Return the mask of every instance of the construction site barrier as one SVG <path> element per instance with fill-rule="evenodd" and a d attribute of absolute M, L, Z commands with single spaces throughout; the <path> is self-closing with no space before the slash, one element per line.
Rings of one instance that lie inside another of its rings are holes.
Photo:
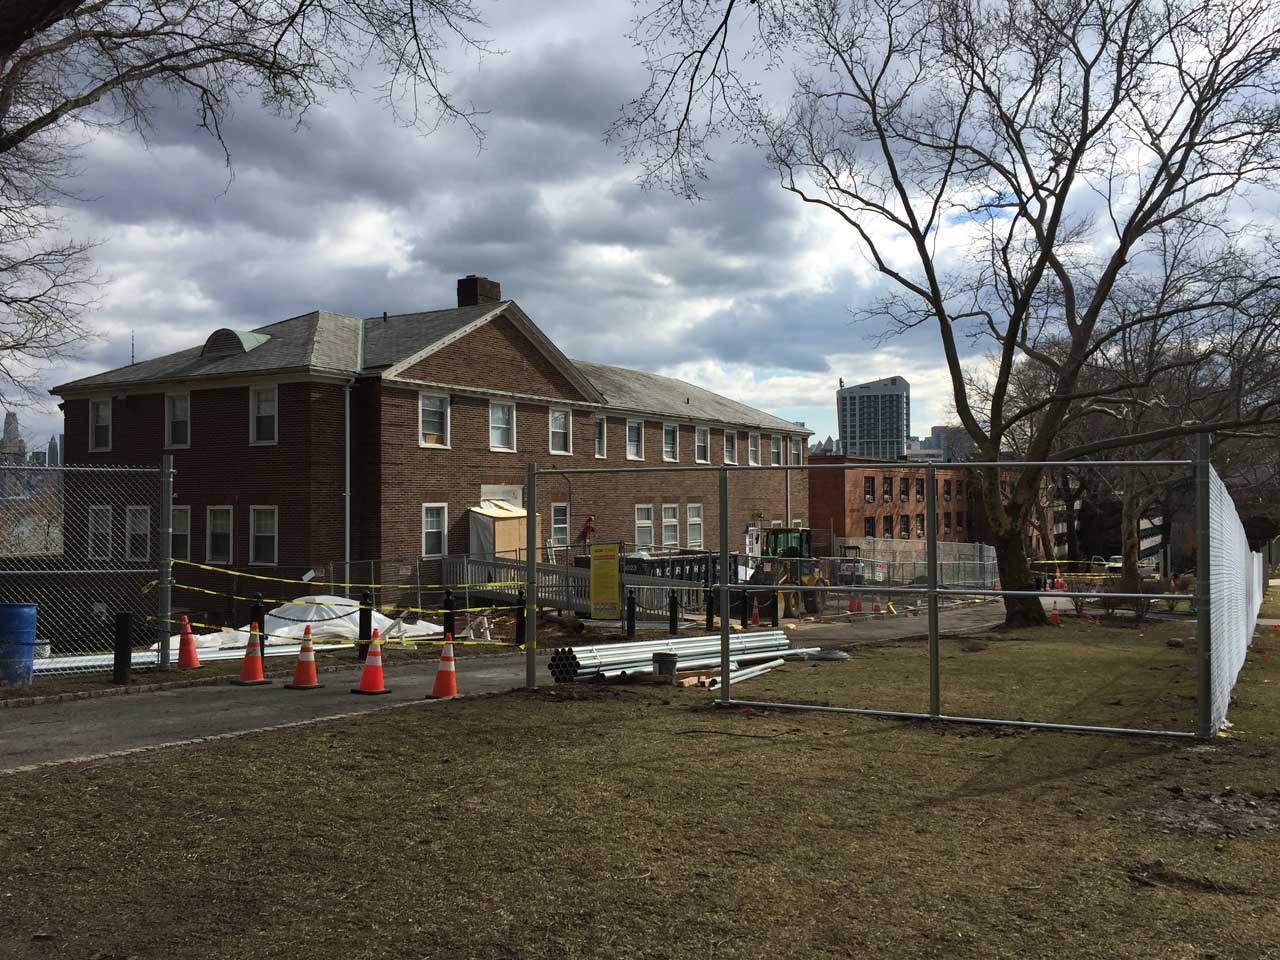
<path fill-rule="evenodd" d="M 315 580 L 306 580 L 250 573 L 223 567 L 186 560 L 174 559 L 172 564 L 191 567 L 234 577 L 271 582 L 296 584 L 314 587 L 318 586 L 373 589 L 395 589 L 418 590 L 479 588 L 506 586 L 526 586 L 524 580 L 449 584 L 433 584 L 365 583 L 355 583 Z"/>

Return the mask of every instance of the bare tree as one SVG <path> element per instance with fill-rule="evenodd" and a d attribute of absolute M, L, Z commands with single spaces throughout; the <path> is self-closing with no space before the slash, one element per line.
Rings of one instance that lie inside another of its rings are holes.
<path fill-rule="evenodd" d="M 1280 404 L 1273 382 L 1256 382 L 1232 358 L 1220 358 L 1224 389 L 1201 423 L 1161 422 L 1128 435 L 1118 430 L 1068 443 L 1063 427 L 1092 405 L 1128 406 L 1160 366 L 1125 372 L 1104 360 L 1125 332 L 1169 323 L 1195 338 L 1208 322 L 1249 329 L 1257 344 L 1275 345 L 1275 254 L 1249 204 L 1276 182 L 1280 157 L 1280 23 L 1267 0 L 763 0 L 754 3 L 654 0 L 635 24 L 653 81 L 612 129 L 648 182 L 695 194 L 714 137 L 732 131 L 758 142 L 778 171 L 784 189 L 840 218 L 887 282 L 878 312 L 891 333 L 927 325 L 937 333 L 950 372 L 957 416 L 985 460 L 1004 459 L 1013 437 L 1029 461 L 1080 458 L 1209 430 L 1231 431 L 1276 423 Z M 1003 494 L 995 470 L 983 488 L 1003 585 L 1022 590 L 1031 584 L 1023 539 L 1041 490 L 1042 470 L 1025 468 Z M 766 86 L 752 85 L 747 69 L 756 62 L 790 66 L 795 81 L 780 108 L 767 95 L 780 71 L 761 73 Z M 1008 623 L 1039 623 L 1045 615 L 1037 599 L 1005 598 Z M 1012 395 L 1015 369 L 1037 367 L 1045 388 L 1033 397 Z M 1168 260 L 1171 243 L 1194 251 L 1197 270 Z M 1202 376 L 1213 364 L 1200 353 L 1188 366 Z"/>
<path fill-rule="evenodd" d="M 126 125 L 145 134 L 154 95 L 159 91 L 191 95 L 201 124 L 223 145 L 222 124 L 238 97 L 256 96 L 281 115 L 299 117 L 329 91 L 351 88 L 356 71 L 372 63 L 382 70 L 381 96 L 398 118 L 428 132 L 443 122 L 459 121 L 481 139 L 476 108 L 458 100 L 448 88 L 441 56 L 450 45 L 489 53 L 475 0 L 33 0 L 0 8 L 0 399 L 9 406 L 29 394 L 39 365 L 60 358 L 87 334 L 81 315 L 94 294 L 87 245 L 66 237 L 54 212 L 74 181 L 75 138 L 98 127 Z"/>

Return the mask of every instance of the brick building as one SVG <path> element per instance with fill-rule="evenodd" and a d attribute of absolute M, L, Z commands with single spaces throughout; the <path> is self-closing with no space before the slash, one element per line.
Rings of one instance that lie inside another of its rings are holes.
<path fill-rule="evenodd" d="M 217 330 L 200 346 L 61 385 L 52 391 L 63 399 L 68 464 L 155 464 L 167 452 L 175 460 L 174 553 L 177 558 L 284 577 L 345 560 L 419 564 L 423 577 L 437 576 L 440 556 L 468 551 L 467 510 L 487 498 L 521 502 L 528 462 L 545 468 L 804 463 L 808 430 L 680 380 L 567 358 L 493 280 L 469 276 L 458 281 L 457 308 L 363 319 L 317 311 L 249 331 Z M 580 543 L 589 516 L 595 540 L 693 549 L 718 546 L 717 474 L 710 472 L 544 478 L 537 494 L 543 541 L 561 545 Z M 731 544 L 739 550 L 746 526 L 808 520 L 808 491 L 803 475 L 779 470 L 731 474 Z M 88 519 L 107 549 L 122 549 L 128 537 L 128 505 L 115 505 Z"/>

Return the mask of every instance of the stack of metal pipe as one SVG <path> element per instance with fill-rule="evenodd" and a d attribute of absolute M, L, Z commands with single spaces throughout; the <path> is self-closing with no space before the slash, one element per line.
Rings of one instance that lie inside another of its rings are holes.
<path fill-rule="evenodd" d="M 721 638 L 717 635 L 642 641 L 587 647 L 567 647 L 554 649 L 548 667 L 556 683 L 654 673 L 653 654 L 658 653 L 673 653 L 678 656 L 676 669 L 680 671 L 719 667 L 721 663 Z M 780 631 L 771 631 L 730 636 L 730 653 L 733 666 L 777 659 L 783 655 L 799 655 L 814 652 L 817 648 L 791 651 L 789 638 Z"/>

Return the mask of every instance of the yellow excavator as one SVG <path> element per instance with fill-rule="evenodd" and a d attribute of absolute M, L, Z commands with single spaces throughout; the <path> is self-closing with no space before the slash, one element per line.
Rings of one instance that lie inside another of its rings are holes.
<path fill-rule="evenodd" d="M 812 532 L 810 528 L 771 527 L 761 532 L 765 534 L 761 547 L 761 563 L 752 576 L 751 581 L 782 587 L 787 585 L 826 586 L 827 582 L 823 574 L 821 561 L 814 559 L 812 553 Z M 778 590 L 780 601 L 786 609 L 782 616 L 794 616 L 800 607 L 800 590 Z M 816 614 L 819 608 L 818 596 L 811 592 L 804 592 L 804 612 Z"/>

